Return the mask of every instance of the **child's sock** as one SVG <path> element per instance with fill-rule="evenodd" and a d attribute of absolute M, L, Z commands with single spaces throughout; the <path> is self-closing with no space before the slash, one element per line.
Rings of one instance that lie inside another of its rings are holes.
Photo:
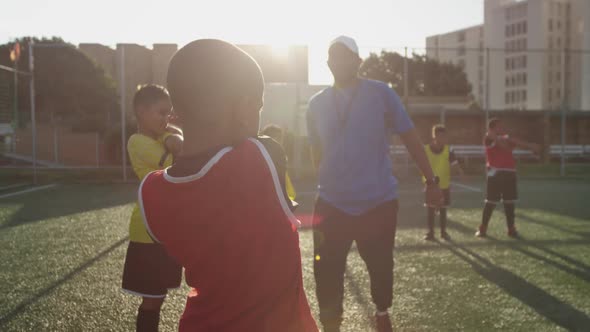
<path fill-rule="evenodd" d="M 514 229 L 515 225 L 515 205 L 512 203 L 504 203 L 504 207 L 506 218 L 508 229 L 510 230 Z"/>
<path fill-rule="evenodd" d="M 484 207 L 482 218 L 482 225 L 487 228 L 488 225 L 491 218 L 492 213 L 495 208 L 495 204 L 487 202 Z"/>
<path fill-rule="evenodd" d="M 428 224 L 427 223 L 428 229 L 428 233 L 433 235 L 434 231 L 435 213 L 435 209 L 431 207 L 428 207 L 428 220 L 427 218 Z"/>
<path fill-rule="evenodd" d="M 446 208 L 441 208 L 439 209 L 440 217 L 440 221 L 441 233 L 446 233 L 447 219 L 447 212 Z"/>
<path fill-rule="evenodd" d="M 160 311 L 148 310 L 139 309 L 138 312 L 136 324 L 136 332 L 158 332 L 158 328 L 160 317 Z"/>

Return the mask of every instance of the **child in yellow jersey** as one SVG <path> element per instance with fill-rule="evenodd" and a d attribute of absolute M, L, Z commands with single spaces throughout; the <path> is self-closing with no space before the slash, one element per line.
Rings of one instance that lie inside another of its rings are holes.
<path fill-rule="evenodd" d="M 447 208 L 450 204 L 450 194 L 451 168 L 456 167 L 462 175 L 463 172 L 455 155 L 449 146 L 446 132 L 446 128 L 442 125 L 435 125 L 432 129 L 432 139 L 431 143 L 425 146 L 426 153 L 433 171 L 438 179 L 440 187 L 443 193 L 444 201 L 442 206 L 434 206 L 426 204 L 428 215 L 428 231 L 425 236 L 425 240 L 434 240 L 434 224 L 435 214 L 438 209 L 440 216 L 441 238 L 450 241 L 450 237 L 446 230 L 447 216 Z"/>
<path fill-rule="evenodd" d="M 160 310 L 169 289 L 180 287 L 182 275 L 182 267 L 168 256 L 161 245 L 154 242 L 146 231 L 137 203 L 132 212 L 129 229 L 129 237 L 130 241 L 125 260 L 122 284 L 122 288 L 125 292 L 142 297 L 142 302 L 139 306 L 136 323 L 136 331 L 158 331 Z M 148 174 L 153 171 L 171 166 L 174 156 L 180 152 L 183 139 L 181 131 L 169 124 L 172 108 L 169 95 L 165 88 L 155 85 L 145 85 L 138 90 L 134 96 L 133 105 L 138 125 L 138 132 L 129 138 L 127 148 L 132 167 L 140 181 Z"/>
<path fill-rule="evenodd" d="M 261 135 L 267 136 L 273 139 L 277 142 L 282 146 L 283 145 L 284 135 L 282 128 L 278 126 L 273 124 L 269 124 L 261 131 Z M 296 196 L 296 192 L 289 175 L 287 170 L 285 173 L 285 187 L 289 198 L 297 207 L 297 203 L 295 203 Z"/>

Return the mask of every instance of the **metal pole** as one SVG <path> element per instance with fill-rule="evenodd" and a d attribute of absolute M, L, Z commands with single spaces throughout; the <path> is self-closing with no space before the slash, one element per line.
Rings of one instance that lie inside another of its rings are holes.
<path fill-rule="evenodd" d="M 486 83 L 485 92 L 485 123 L 484 127 L 487 131 L 487 124 L 489 120 L 489 111 L 491 103 L 490 102 L 490 51 L 489 47 L 487 48 L 486 49 L 486 55 L 485 59 L 486 63 L 485 85 Z"/>
<path fill-rule="evenodd" d="M 58 157 L 59 153 L 59 149 L 58 130 L 54 123 L 53 128 L 53 135 L 54 145 L 53 143 L 54 151 L 54 161 L 56 164 L 59 163 L 59 159 Z"/>
<path fill-rule="evenodd" d="M 34 63 L 34 57 L 33 53 L 34 45 L 34 41 L 31 39 L 28 45 L 29 57 L 29 71 L 31 76 L 30 83 L 30 95 L 31 113 L 32 135 L 32 148 L 33 170 L 33 184 L 37 184 L 37 155 L 36 146 L 37 140 L 36 133 L 35 102 L 35 86 Z"/>
<path fill-rule="evenodd" d="M 96 168 L 99 168 L 100 164 L 100 153 L 99 148 L 100 150 L 99 143 L 99 132 L 96 132 L 95 135 L 95 150 L 96 164 Z"/>
<path fill-rule="evenodd" d="M 406 105 L 406 107 L 408 107 L 409 87 L 409 77 L 408 58 L 408 49 L 406 46 L 404 49 L 404 89 L 403 93 L 404 97 L 404 102 Z"/>
<path fill-rule="evenodd" d="M 294 174 L 291 174 L 297 178 L 300 176 L 302 167 L 301 157 L 300 130 L 300 88 L 299 83 L 295 83 L 296 93 L 296 98 L 293 116 L 294 121 L 293 126 L 294 130 L 293 143 L 293 166 Z"/>
<path fill-rule="evenodd" d="M 566 171 L 565 149 L 566 139 L 566 103 L 567 103 L 565 90 L 566 86 L 566 51 L 564 48 L 561 53 L 561 79 L 562 77 L 561 87 L 562 91 L 561 92 L 561 133 L 560 137 L 561 141 L 561 146 L 560 169 L 560 175 L 565 177 Z"/>
<path fill-rule="evenodd" d="M 121 49 L 120 80 L 121 106 L 121 145 L 122 161 L 122 165 L 123 181 L 126 182 L 127 180 L 127 167 L 126 144 L 126 100 L 125 67 L 125 46 L 121 44 Z"/>
<path fill-rule="evenodd" d="M 18 126 L 18 59 L 16 59 L 14 63 L 14 69 L 15 69 L 13 74 L 14 76 L 14 82 L 13 101 L 13 129 L 15 133 Z"/>

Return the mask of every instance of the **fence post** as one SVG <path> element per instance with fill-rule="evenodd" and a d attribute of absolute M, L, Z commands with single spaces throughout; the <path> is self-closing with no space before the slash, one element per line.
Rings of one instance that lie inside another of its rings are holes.
<path fill-rule="evenodd" d="M 30 98 L 32 133 L 32 143 L 33 175 L 33 184 L 37 185 L 37 148 L 36 144 L 37 140 L 36 121 L 35 115 L 36 111 L 35 106 L 35 85 L 34 62 L 34 57 L 33 52 L 34 46 L 34 42 L 31 38 L 28 45 L 29 57 L 29 62 L 30 82 L 29 86 L 30 90 Z"/>
<path fill-rule="evenodd" d="M 566 51 L 564 48 L 561 53 L 561 62 L 562 82 L 561 86 L 562 90 L 561 95 L 561 136 L 561 147 L 560 170 L 560 175 L 565 177 L 566 171 L 565 149 L 566 139 L 566 105 L 567 101 L 566 94 L 566 79 L 567 81 L 566 72 Z"/>
<path fill-rule="evenodd" d="M 549 112 L 545 111 L 543 115 L 543 160 L 544 164 L 549 164 L 551 157 L 551 117 Z"/>
<path fill-rule="evenodd" d="M 294 130 L 293 131 L 293 159 L 292 163 L 293 175 L 296 179 L 301 175 L 302 162 L 300 138 L 300 111 L 300 88 L 299 83 L 295 83 L 296 92 L 295 95 L 296 96 L 295 101 L 293 116 L 294 121 L 293 126 Z M 285 132 L 283 134 L 285 137 Z"/>
<path fill-rule="evenodd" d="M 120 74 L 120 78 L 119 85 L 120 83 L 121 103 L 121 143 L 122 165 L 122 171 L 123 181 L 126 182 L 127 180 L 127 168 L 126 145 L 126 97 L 125 74 L 125 45 L 121 45 Z"/>
<path fill-rule="evenodd" d="M 54 123 L 53 128 L 53 144 L 54 152 L 53 150 L 54 156 L 54 163 L 57 164 L 59 163 L 59 143 L 58 130 Z"/>
<path fill-rule="evenodd" d="M 98 130 L 95 134 L 95 150 L 96 164 L 96 168 L 99 168 L 100 164 L 100 147 L 99 138 L 99 134 Z"/>
<path fill-rule="evenodd" d="M 403 93 L 404 97 L 404 102 L 406 106 L 407 107 L 408 107 L 409 89 L 409 78 L 408 57 L 408 49 L 406 46 L 404 49 L 404 89 Z"/>
<path fill-rule="evenodd" d="M 485 84 L 486 84 L 485 91 L 485 122 L 484 127 L 487 131 L 487 124 L 489 120 L 489 111 L 491 103 L 490 102 L 490 47 L 486 48 L 486 55 L 485 59 L 486 63 Z"/>

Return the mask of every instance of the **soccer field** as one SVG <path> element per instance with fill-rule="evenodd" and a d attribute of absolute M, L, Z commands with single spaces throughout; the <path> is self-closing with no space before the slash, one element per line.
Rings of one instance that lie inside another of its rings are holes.
<path fill-rule="evenodd" d="M 425 230 L 425 215 L 419 184 L 402 184 L 400 192 L 400 209 L 396 247 L 394 305 L 391 311 L 393 324 L 400 331 L 557 331 L 561 330 L 590 331 L 590 179 L 521 179 L 520 184 L 521 200 L 517 209 L 517 225 L 524 239 L 514 241 L 506 236 L 502 207 L 498 208 L 492 219 L 487 240 L 473 237 L 481 216 L 483 182 L 475 178 L 453 188 L 453 207 L 449 211 L 449 227 L 453 242 L 426 242 L 422 240 Z M 29 188 L 18 186 L 0 188 L 0 331 L 133 331 L 138 298 L 121 293 L 119 289 L 126 244 L 128 222 L 137 186 L 131 185 L 59 185 L 13 195 Z M 353 248 L 350 253 L 346 274 L 345 317 L 343 331 L 372 331 L 370 320 L 374 312 L 370 297 L 368 276 L 364 264 Z M 300 232 L 306 290 L 315 315 L 317 311 L 312 264 L 312 236 L 308 229 Z M 184 303 L 185 287 L 172 293 L 165 303 L 162 314 L 161 331 L 174 331 Z M 297 211 L 304 219 L 312 209 L 313 195 L 310 184 L 299 185 L 301 208 Z"/>

